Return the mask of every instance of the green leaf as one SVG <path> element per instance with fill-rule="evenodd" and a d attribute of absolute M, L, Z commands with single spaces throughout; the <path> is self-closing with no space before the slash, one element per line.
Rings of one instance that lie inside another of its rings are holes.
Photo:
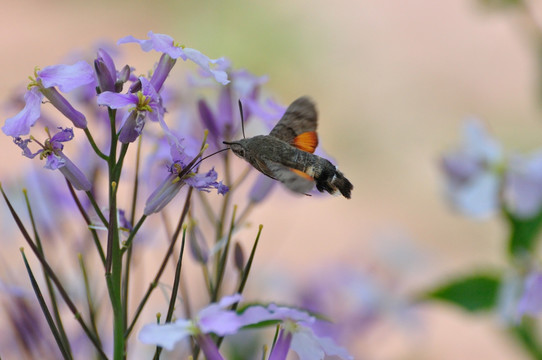
<path fill-rule="evenodd" d="M 472 312 L 487 311 L 493 309 L 497 303 L 500 281 L 497 276 L 488 274 L 474 274 L 472 275 L 453 280 L 422 295 L 422 299 L 427 300 L 439 300 L 453 304 L 467 311 Z"/>
<path fill-rule="evenodd" d="M 521 219 L 516 217 L 511 214 L 506 214 L 511 230 L 508 246 L 509 254 L 515 257 L 519 257 L 524 255 L 527 253 L 532 253 L 536 246 L 539 233 L 542 223 L 542 211 L 534 217 L 527 219 Z"/>

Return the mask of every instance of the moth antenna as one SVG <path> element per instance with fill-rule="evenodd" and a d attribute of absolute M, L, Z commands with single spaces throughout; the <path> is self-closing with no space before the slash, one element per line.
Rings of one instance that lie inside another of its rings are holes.
<path fill-rule="evenodd" d="M 244 116 L 243 112 L 242 103 L 240 99 L 238 101 L 239 108 L 241 119 L 242 132 L 244 140 L 246 138 L 244 128 Z"/>

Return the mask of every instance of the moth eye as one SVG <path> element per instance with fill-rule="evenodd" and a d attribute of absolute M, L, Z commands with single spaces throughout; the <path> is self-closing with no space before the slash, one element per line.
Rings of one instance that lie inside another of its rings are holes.
<path fill-rule="evenodd" d="M 244 148 L 240 148 L 238 152 L 241 157 L 245 157 L 245 150 Z"/>

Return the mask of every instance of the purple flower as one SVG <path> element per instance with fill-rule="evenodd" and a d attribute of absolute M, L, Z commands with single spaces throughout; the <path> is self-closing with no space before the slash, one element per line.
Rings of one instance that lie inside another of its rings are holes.
<path fill-rule="evenodd" d="M 109 54 L 106 50 L 100 48 L 97 53 L 97 57 L 94 61 L 94 65 L 97 77 L 98 82 L 101 92 L 108 91 L 116 91 L 117 71 L 113 60 Z"/>
<path fill-rule="evenodd" d="M 130 35 L 119 40 L 117 44 L 129 43 L 133 42 L 138 43 L 143 51 L 147 52 L 153 50 L 166 54 L 172 59 L 182 58 L 185 62 L 188 59 L 199 65 L 200 68 L 209 73 L 216 79 L 216 81 L 224 85 L 228 83 L 227 74 L 225 71 L 219 69 L 226 60 L 224 58 L 214 59 L 216 60 L 211 59 L 197 50 L 189 48 L 176 44 L 171 36 L 163 34 L 155 34 L 149 30 L 148 35 L 149 39 L 145 40 L 140 40 Z"/>
<path fill-rule="evenodd" d="M 542 152 L 538 152 L 529 157 L 515 155 L 509 161 L 505 178 L 504 195 L 504 199 L 509 210 L 520 218 L 529 218 L 533 217 L 539 213 L 542 207 Z"/>
<path fill-rule="evenodd" d="M 119 140 L 124 143 L 129 143 L 135 141 L 142 132 L 147 116 L 153 121 L 157 121 L 161 122 L 164 112 L 159 95 L 149 81 L 143 77 L 139 77 L 142 86 L 141 90 L 136 93 L 121 94 L 109 91 L 106 91 L 98 95 L 97 101 L 99 105 L 105 105 L 113 109 L 118 109 L 128 106 L 132 106 L 126 114 L 119 135 Z"/>
<path fill-rule="evenodd" d="M 542 273 L 537 271 L 536 271 L 529 274 L 525 280 L 524 289 L 522 297 L 521 297 L 517 308 L 519 317 L 524 316 L 522 315 L 526 314 L 533 316 L 538 315 L 542 310 Z"/>
<path fill-rule="evenodd" d="M 82 172 L 77 167 L 62 151 L 64 146 L 62 143 L 69 141 L 74 137 L 73 131 L 71 128 L 67 129 L 58 128 L 61 130 L 54 135 L 55 136 L 47 138 L 44 144 L 40 144 L 33 138 L 24 140 L 19 137 L 15 138 L 14 141 L 23 151 L 23 155 L 31 159 L 39 154 L 40 159 L 46 159 L 45 168 L 52 170 L 59 170 L 74 187 L 79 190 L 88 191 L 91 189 L 91 184 Z M 34 153 L 28 148 L 28 144 L 33 141 L 37 143 L 43 148 Z"/>
<path fill-rule="evenodd" d="M 43 97 L 46 97 L 49 101 L 55 107 L 72 122 L 75 127 L 82 128 L 86 128 L 86 119 L 83 114 L 74 109 L 68 101 L 54 88 L 57 87 L 63 92 L 69 92 L 81 86 L 86 85 L 95 81 L 94 72 L 91 66 L 84 61 L 80 61 L 72 65 L 56 65 L 47 67 L 40 71 L 35 70 L 35 78 L 31 78 L 32 82 L 28 86 L 28 90 L 24 97 L 25 102 L 25 106 L 21 112 L 11 118 L 7 119 L 2 129 L 5 134 L 13 137 L 17 137 L 28 134 L 30 130 L 40 116 L 40 110 Z"/>
<path fill-rule="evenodd" d="M 499 194 L 501 183 L 498 171 L 502 161 L 502 155 L 500 145 L 489 135 L 481 122 L 475 119 L 471 119 L 465 123 L 463 131 L 464 140 L 460 148 L 444 155 L 442 161 L 442 168 L 446 176 L 447 194 L 453 205 L 460 211 L 470 216 L 477 217 L 487 216 L 497 210 L 499 206 Z"/>
<path fill-rule="evenodd" d="M 234 311 L 226 309 L 241 300 L 241 295 L 238 294 L 222 298 L 219 303 L 213 303 L 199 311 L 199 312 L 193 320 L 181 319 L 171 323 L 161 325 L 157 324 L 148 324 L 143 327 L 139 333 L 138 338 L 142 343 L 158 345 L 172 351 L 176 343 L 190 336 L 195 336 L 198 343 L 208 358 L 218 358 L 209 356 L 208 354 L 215 354 L 217 357 L 218 351 L 214 342 L 206 335 L 211 333 L 220 336 L 235 334 L 242 327 L 248 325 L 245 318 L 241 317 Z"/>
<path fill-rule="evenodd" d="M 219 194 L 223 195 L 230 189 L 221 182 L 217 182 L 218 175 L 213 168 L 206 173 L 197 173 L 193 172 L 199 167 L 194 165 L 202 155 L 205 147 L 193 158 L 189 158 L 190 149 L 186 149 L 182 145 L 180 140 L 163 124 L 167 136 L 170 149 L 170 154 L 173 161 L 172 165 L 168 167 L 170 173 L 166 178 L 147 199 L 144 214 L 147 215 L 158 212 L 168 204 L 176 195 L 185 184 L 187 184 L 201 191 L 209 192 L 212 188 L 216 188 Z"/>
<path fill-rule="evenodd" d="M 269 360 L 285 360 L 289 349 L 293 350 L 298 355 L 300 360 L 310 360 L 323 359 L 327 356 L 336 356 L 342 359 L 353 359 L 345 349 L 335 344 L 331 338 L 317 336 L 311 328 L 315 321 L 315 318 L 304 311 L 292 308 L 271 304 L 265 307 L 263 306 L 253 306 L 248 308 L 240 315 L 243 319 L 243 322 L 247 324 L 273 320 L 278 320 L 282 322 L 279 338 L 271 352 Z"/>

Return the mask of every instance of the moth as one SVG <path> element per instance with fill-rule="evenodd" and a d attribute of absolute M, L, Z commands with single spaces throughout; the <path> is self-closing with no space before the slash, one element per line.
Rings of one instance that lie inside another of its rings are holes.
<path fill-rule="evenodd" d="M 300 97 L 289 106 L 283 116 L 271 131 L 269 135 L 261 135 L 230 142 L 224 141 L 237 156 L 245 160 L 257 170 L 271 178 L 281 182 L 292 191 L 305 194 L 314 188 L 314 184 L 320 192 L 326 191 L 331 194 L 341 194 L 346 198 L 350 199 L 353 185 L 329 160 L 313 154 L 318 144 L 317 127 L 317 112 L 314 103 L 307 97 Z"/>

